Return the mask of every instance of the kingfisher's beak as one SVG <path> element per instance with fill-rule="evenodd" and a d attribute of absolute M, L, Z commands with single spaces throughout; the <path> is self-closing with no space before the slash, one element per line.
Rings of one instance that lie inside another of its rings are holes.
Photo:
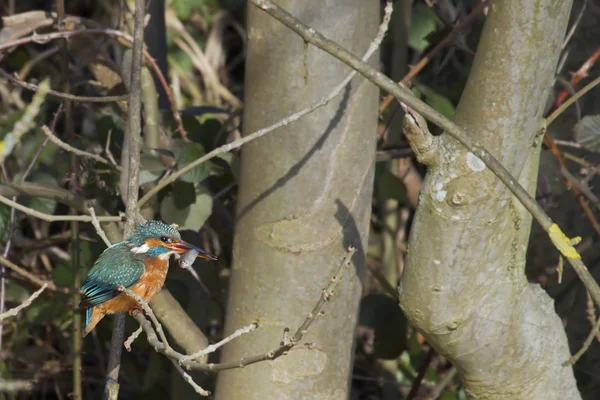
<path fill-rule="evenodd" d="M 166 244 L 165 246 L 179 253 L 184 253 L 190 251 L 194 251 L 198 253 L 196 257 L 199 258 L 211 260 L 217 260 L 216 256 L 193 245 L 182 240 L 174 243 Z"/>

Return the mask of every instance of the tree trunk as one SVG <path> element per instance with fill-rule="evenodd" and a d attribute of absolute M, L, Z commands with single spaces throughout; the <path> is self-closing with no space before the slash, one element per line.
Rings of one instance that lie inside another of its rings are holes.
<path fill-rule="evenodd" d="M 352 367 L 354 335 L 359 303 L 371 204 L 377 119 L 377 89 L 358 78 L 331 103 L 287 127 L 248 144 L 242 151 L 237 220 L 225 334 L 257 320 L 259 329 L 225 346 L 222 357 L 224 361 L 268 351 L 279 345 L 285 327 L 295 330 L 302 322 L 319 298 L 350 244 L 357 246 L 352 268 L 343 278 L 324 315 L 312 325 L 303 341 L 312 346 L 299 345 L 280 359 L 220 373 L 216 393 L 216 399 L 297 399 L 301 398 L 342 399 L 347 397 Z M 244 130 L 247 134 L 277 121 L 315 102 L 332 90 L 351 71 L 345 65 L 320 50 L 306 44 L 296 34 L 255 7 L 248 5 L 248 46 Z M 363 54 L 376 34 L 379 21 L 379 3 L 375 0 L 326 0 L 317 2 L 280 2 L 290 13 L 357 54 Z"/>
<path fill-rule="evenodd" d="M 528 283 L 524 274 L 526 249 L 531 225 L 531 216 L 481 162 L 450 137 L 440 137 L 442 153 L 427 173 L 409 244 L 409 251 L 400 287 L 401 305 L 410 321 L 423 332 L 430 344 L 455 364 L 469 394 L 474 398 L 499 399 L 575 399 L 580 397 L 571 368 L 560 365 L 570 357 L 565 333 L 560 320 L 554 311 L 553 302 L 539 286 Z M 560 48 L 566 29 L 571 2 L 559 0 L 495 0 L 490 8 L 471 73 L 456 113 L 456 122 L 483 143 L 531 193 L 535 192 L 541 137 L 536 137 L 549 90 L 552 85 Z"/>

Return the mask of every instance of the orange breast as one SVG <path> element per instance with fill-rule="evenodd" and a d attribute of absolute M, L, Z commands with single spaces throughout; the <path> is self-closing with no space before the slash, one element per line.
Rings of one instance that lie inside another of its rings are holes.
<path fill-rule="evenodd" d="M 161 260 L 157 258 L 149 259 L 145 264 L 145 271 L 142 275 L 139 280 L 131 289 L 135 293 L 141 296 L 146 302 L 150 301 L 152 297 L 160 291 L 164 284 L 168 270 L 168 260 Z"/>
<path fill-rule="evenodd" d="M 140 278 L 138 282 L 131 287 L 132 291 L 140 296 L 144 301 L 149 302 L 161 289 L 164 284 L 168 270 L 168 260 L 161 260 L 156 258 L 148 260 L 145 264 L 145 271 Z M 98 307 L 104 312 L 109 314 L 129 311 L 136 304 L 135 300 L 124 293 L 122 293 L 117 296 L 105 302 Z"/>

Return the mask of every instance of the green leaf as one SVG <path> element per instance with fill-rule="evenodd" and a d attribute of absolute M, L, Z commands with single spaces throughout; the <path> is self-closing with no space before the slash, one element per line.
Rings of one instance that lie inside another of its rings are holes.
<path fill-rule="evenodd" d="M 205 155 L 204 147 L 198 143 L 188 143 L 183 149 L 178 158 L 178 167 L 181 169 Z M 208 176 L 209 168 L 208 163 L 203 163 L 184 174 L 181 178 L 183 181 L 191 183 L 198 183 Z"/>
<path fill-rule="evenodd" d="M 226 133 L 222 130 L 223 124 L 220 120 L 213 118 L 209 115 L 205 115 L 197 118 L 203 120 L 199 129 L 193 132 L 190 132 L 189 138 L 195 142 L 200 143 L 207 149 L 212 149 L 215 145 L 218 146 L 225 144 L 222 141 L 226 140 Z"/>
<path fill-rule="evenodd" d="M 142 153 L 140 156 L 140 168 L 139 184 L 142 185 L 156 180 L 163 174 L 166 169 L 165 165 L 161 161 L 160 159 L 149 153 Z"/>
<path fill-rule="evenodd" d="M 22 201 L 24 205 L 33 209 L 40 212 L 47 214 L 53 214 L 56 207 L 57 202 L 51 199 L 36 197 L 31 197 L 25 198 Z M 37 183 L 46 184 L 50 186 L 58 186 L 58 182 L 56 178 L 48 173 L 40 171 L 37 171 L 31 175 L 28 181 Z M 21 177 L 14 177 L 19 179 Z"/>
<path fill-rule="evenodd" d="M 361 302 L 359 320 L 359 324 L 371 328 L 374 332 L 373 355 L 378 358 L 389 359 L 396 359 L 402 352 L 405 346 L 406 341 L 407 321 L 399 306 L 396 301 L 389 297 L 381 294 L 372 294 L 363 298 Z"/>
<path fill-rule="evenodd" d="M 151 149 L 160 154 L 171 158 L 175 158 L 175 154 L 171 151 L 166 149 L 158 148 Z"/>
<path fill-rule="evenodd" d="M 191 12 L 191 2 L 188 0 L 173 0 L 172 4 L 171 2 L 172 7 L 176 14 L 178 18 L 183 19 L 188 19 L 189 16 Z"/>
<path fill-rule="evenodd" d="M 398 201 L 402 204 L 406 204 L 407 200 L 406 187 L 404 183 L 400 178 L 393 174 L 386 168 L 381 173 L 376 181 L 376 188 L 377 198 L 381 200 L 388 199 L 394 199 Z"/>
<path fill-rule="evenodd" d="M 32 323 L 37 324 L 46 322 L 52 320 L 54 305 L 50 302 L 47 301 L 45 302 L 38 299 L 27 308 L 26 319 Z"/>
<path fill-rule="evenodd" d="M 440 399 L 441 400 L 456 400 L 457 398 L 457 396 L 452 392 L 448 390 L 446 390 L 441 394 Z"/>
<path fill-rule="evenodd" d="M 175 181 L 172 186 L 172 192 L 175 206 L 180 210 L 182 210 L 190 206 L 195 202 L 196 198 L 196 192 L 193 184 L 185 182 L 179 181 Z"/>
<path fill-rule="evenodd" d="M 73 277 L 72 268 L 70 264 L 65 261 L 59 261 L 55 266 L 52 272 L 53 282 L 58 286 L 72 286 L 73 282 Z"/>
<path fill-rule="evenodd" d="M 201 187 L 196 190 L 196 197 L 194 203 L 183 209 L 179 209 L 176 205 L 174 195 L 179 195 L 172 191 L 168 196 L 164 198 L 161 204 L 161 216 L 164 221 L 170 224 L 174 223 L 178 224 L 180 230 L 188 229 L 198 231 L 204 224 L 212 212 L 212 196 L 203 188 Z"/>
<path fill-rule="evenodd" d="M 219 158 L 225 161 L 229 164 L 231 171 L 232 174 L 235 179 L 235 180 L 239 182 L 240 174 L 240 160 L 238 156 L 230 152 L 216 156 Z"/>
<path fill-rule="evenodd" d="M 435 32 L 438 21 L 438 18 L 432 10 L 424 4 L 418 3 L 413 8 L 411 18 L 411 22 L 409 30 L 409 37 L 408 41 L 410 46 L 420 52 L 424 51 L 431 43 L 426 39 L 431 33 Z"/>
<path fill-rule="evenodd" d="M 600 115 L 589 115 L 582 118 L 576 126 L 575 130 L 578 143 L 585 148 L 592 151 L 600 151 Z"/>
<path fill-rule="evenodd" d="M 418 89 L 425 97 L 425 102 L 433 108 L 448 118 L 453 119 L 455 110 L 454 106 L 450 100 L 436 91 L 429 87 L 420 83 L 416 82 L 415 85 Z"/>

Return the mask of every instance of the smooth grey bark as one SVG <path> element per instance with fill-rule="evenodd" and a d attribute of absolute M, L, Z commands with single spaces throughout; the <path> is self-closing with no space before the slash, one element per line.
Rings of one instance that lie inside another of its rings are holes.
<path fill-rule="evenodd" d="M 233 265 L 227 311 L 226 334 L 254 321 L 259 323 L 258 330 L 224 346 L 222 359 L 226 361 L 270 350 L 280 342 L 285 327 L 295 330 L 314 306 L 351 243 L 358 247 L 351 270 L 347 271 L 328 305 L 326 313 L 311 326 L 302 343 L 286 355 L 276 360 L 219 373 L 216 399 L 342 399 L 348 396 L 353 354 L 355 327 L 358 312 L 372 195 L 377 117 L 377 89 L 358 78 L 331 103 L 278 132 L 249 143 L 242 151 L 237 221 L 233 253 Z M 340 62 L 308 44 L 284 26 L 253 6 L 248 5 L 248 45 L 244 133 L 252 132 L 304 108 L 324 96 L 351 71 Z M 326 0 L 317 2 L 278 2 L 281 6 L 308 24 L 357 54 L 363 54 L 377 33 L 380 11 L 377 0 Z"/>
<path fill-rule="evenodd" d="M 505 187 L 471 154 L 446 134 L 440 138 L 442 151 L 436 165 L 429 167 L 411 235 L 404 274 L 399 288 L 401 306 L 409 319 L 436 349 L 455 364 L 468 392 L 473 398 L 500 399 L 580 399 L 571 367 L 560 365 L 570 357 L 566 336 L 560 320 L 554 311 L 553 302 L 539 286 L 528 283 L 524 274 L 526 249 L 531 225 L 531 217 Z M 535 192 L 541 138 L 536 139 L 567 24 L 571 2 L 559 0 L 495 0 L 490 8 L 470 77 L 456 112 L 456 122 L 483 143 L 531 193 Z"/>

